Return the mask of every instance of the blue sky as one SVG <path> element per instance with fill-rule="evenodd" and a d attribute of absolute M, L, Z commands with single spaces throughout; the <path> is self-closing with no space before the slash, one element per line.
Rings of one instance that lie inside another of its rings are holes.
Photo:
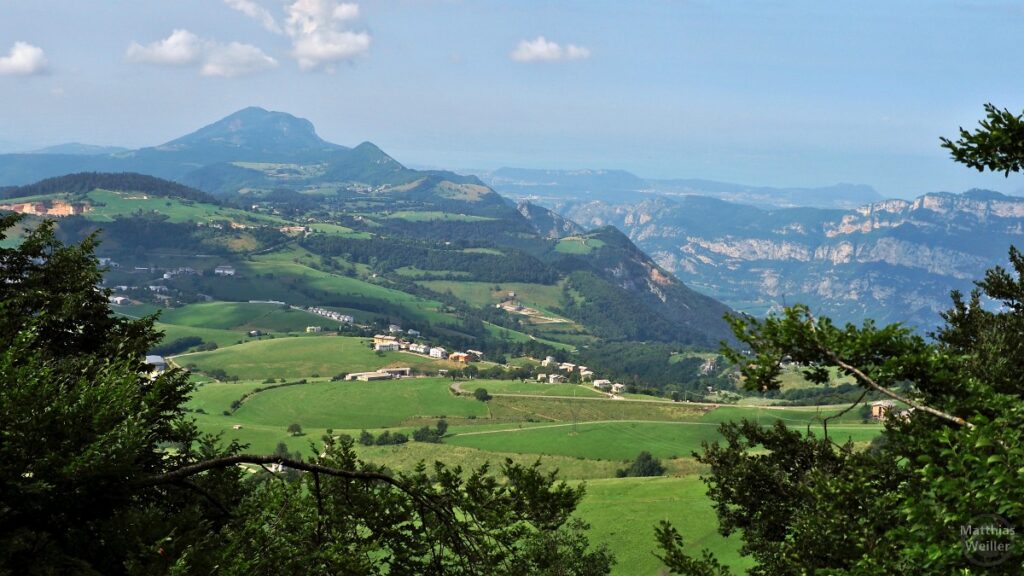
<path fill-rule="evenodd" d="M 847 182 L 871 184 L 888 196 L 908 197 L 927 191 L 984 187 L 1024 193 L 1024 178 L 981 175 L 953 164 L 938 146 L 938 137 L 975 124 L 988 100 L 1019 112 L 1024 108 L 1024 2 L 731 2 L 715 1 L 579 2 L 380 0 L 118 0 L 88 1 L 4 0 L 0 6 L 0 150 L 11 151 L 70 141 L 135 147 L 162 143 L 247 105 L 258 105 L 311 119 L 325 139 L 350 146 L 369 139 L 406 164 L 460 169 L 508 166 L 555 168 L 623 168 L 648 177 L 706 178 L 761 185 L 810 186 Z"/>

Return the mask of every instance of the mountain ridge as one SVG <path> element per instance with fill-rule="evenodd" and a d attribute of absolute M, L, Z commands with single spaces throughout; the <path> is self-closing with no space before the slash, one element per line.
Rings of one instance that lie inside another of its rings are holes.
<path fill-rule="evenodd" d="M 1024 240 L 1024 200 L 988 190 L 973 190 L 962 193 L 929 193 L 912 200 L 884 200 L 851 210 L 808 208 L 763 209 L 697 197 L 649 199 L 630 205 L 612 205 L 600 202 L 580 203 L 567 207 L 566 215 L 585 226 L 617 225 L 661 265 L 689 285 L 736 308 L 759 313 L 802 301 L 841 321 L 860 321 L 871 317 L 880 322 L 900 321 L 927 331 L 939 322 L 939 313 L 949 308 L 949 290 L 969 291 L 989 267 L 1005 264 L 1007 248 Z"/>

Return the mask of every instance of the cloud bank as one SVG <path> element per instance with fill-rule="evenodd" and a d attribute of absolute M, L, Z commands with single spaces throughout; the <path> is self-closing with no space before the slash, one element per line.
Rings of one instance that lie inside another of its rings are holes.
<path fill-rule="evenodd" d="M 337 63 L 364 55 L 370 50 L 371 36 L 365 32 L 357 32 L 347 29 L 346 24 L 359 17 L 359 5 L 354 3 L 338 2 L 334 0 L 296 0 L 285 8 L 287 16 L 285 24 L 285 31 L 292 41 L 291 57 L 296 60 L 300 69 L 309 71 L 319 69 L 333 71 Z"/>
<path fill-rule="evenodd" d="M 185 67 L 198 67 L 201 76 L 234 77 L 251 74 L 278 66 L 277 61 L 266 54 L 256 46 L 235 42 L 224 44 L 210 40 L 203 39 L 187 30 L 176 29 L 167 38 L 145 45 L 133 42 L 126 52 L 126 60 L 132 63 L 162 66 Z"/>
<path fill-rule="evenodd" d="M 542 36 L 538 37 L 532 40 L 522 40 L 510 54 L 511 59 L 518 62 L 550 62 L 580 60 L 589 58 L 591 53 L 588 48 L 571 44 L 563 46 Z"/>
<path fill-rule="evenodd" d="M 250 18 L 257 21 L 267 30 L 274 33 L 279 34 L 284 32 L 270 11 L 251 0 L 224 0 L 225 4 L 231 8 L 244 14 Z"/>
<path fill-rule="evenodd" d="M 30 76 L 46 73 L 48 66 L 48 62 L 44 52 L 41 48 L 25 42 L 17 41 L 12 47 L 6 56 L 0 57 L 0 75 Z"/>

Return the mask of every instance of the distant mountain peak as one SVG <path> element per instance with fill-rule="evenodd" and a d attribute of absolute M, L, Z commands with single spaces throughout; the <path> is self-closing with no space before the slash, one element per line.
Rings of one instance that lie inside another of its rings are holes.
<path fill-rule="evenodd" d="M 75 142 L 70 142 L 51 146 L 32 151 L 33 154 L 58 154 L 88 156 L 94 156 L 117 153 L 129 150 L 123 147 L 86 144 Z"/>
<path fill-rule="evenodd" d="M 311 121 L 283 112 L 271 111 L 253 105 L 233 113 L 196 131 L 156 147 L 160 151 L 190 151 L 208 148 L 250 150 L 255 152 L 293 155 L 297 152 L 335 150 L 342 150 L 346 148 L 327 142 L 318 136 Z"/>

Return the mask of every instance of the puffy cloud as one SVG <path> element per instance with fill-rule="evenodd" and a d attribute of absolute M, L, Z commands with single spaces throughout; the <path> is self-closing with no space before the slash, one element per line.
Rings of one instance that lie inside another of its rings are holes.
<path fill-rule="evenodd" d="M 0 75 L 13 75 L 26 76 L 42 74 L 47 71 L 48 62 L 44 52 L 41 48 L 25 42 L 18 41 L 14 43 L 7 56 L 0 57 Z"/>
<path fill-rule="evenodd" d="M 126 54 L 126 58 L 129 62 L 161 65 L 182 66 L 191 65 L 199 62 L 203 52 L 203 41 L 196 35 L 186 30 L 180 29 L 175 29 L 170 36 L 162 40 L 144 46 L 134 42 L 129 47 Z"/>
<path fill-rule="evenodd" d="M 367 32 L 357 32 L 343 28 L 344 24 L 359 17 L 359 4 L 340 2 L 333 0 L 296 0 L 286 7 L 287 16 L 285 30 L 292 40 L 292 56 L 302 70 L 312 70 L 320 68 L 332 71 L 335 64 L 340 61 L 353 59 L 369 51 L 371 39 Z"/>
<path fill-rule="evenodd" d="M 223 0 L 229 7 L 244 14 L 249 17 L 259 22 L 268 31 L 279 34 L 283 32 L 280 26 L 270 11 L 251 0 Z"/>
<path fill-rule="evenodd" d="M 198 66 L 200 74 L 204 76 L 233 77 L 250 74 L 275 67 L 278 62 L 266 54 L 256 46 L 234 42 L 225 44 L 203 39 L 186 30 L 174 30 L 168 38 L 144 46 L 133 42 L 127 50 L 126 59 L 130 62 L 166 66 Z"/>
<path fill-rule="evenodd" d="M 588 48 L 571 44 L 564 46 L 549 40 L 542 36 L 538 36 L 535 40 L 522 40 L 510 54 L 510 58 L 519 62 L 527 62 L 544 61 L 549 62 L 587 59 L 592 54 Z"/>
<path fill-rule="evenodd" d="M 212 45 L 208 48 L 205 60 L 200 70 L 200 74 L 206 76 L 232 77 L 250 74 L 278 66 L 277 61 L 264 53 L 256 46 L 233 42 L 226 45 Z"/>

